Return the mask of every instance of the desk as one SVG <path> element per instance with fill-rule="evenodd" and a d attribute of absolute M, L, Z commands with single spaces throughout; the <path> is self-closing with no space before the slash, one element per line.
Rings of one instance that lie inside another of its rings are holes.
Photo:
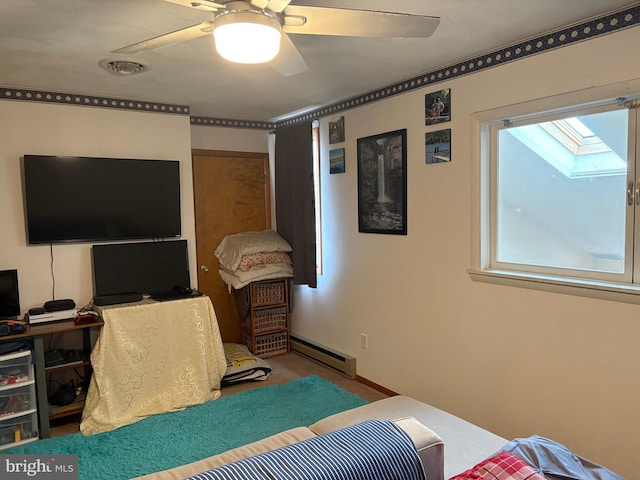
<path fill-rule="evenodd" d="M 80 427 L 82 434 L 89 435 L 104 432 L 138 421 L 150 415 L 178 410 L 220 397 L 220 382 L 226 371 L 226 361 L 216 316 L 208 296 L 161 302 L 146 300 L 130 304 L 108 306 L 97 308 L 105 324 L 92 351 L 91 360 L 93 371 Z"/>
<path fill-rule="evenodd" d="M 34 371 L 36 387 L 37 406 L 40 438 L 48 438 L 50 434 L 50 408 L 48 400 L 48 392 L 45 367 L 44 360 L 44 337 L 51 334 L 59 333 L 76 330 L 83 330 L 83 350 L 88 354 L 91 349 L 91 329 L 99 329 L 103 324 L 102 320 L 92 324 L 76 325 L 73 319 L 53 322 L 28 325 L 25 332 L 17 334 L 0 337 L 0 341 L 7 341 L 24 339 L 33 341 L 34 349 Z M 66 407 L 54 411 L 52 415 L 59 416 L 68 415 L 81 412 L 83 407 L 83 401 L 78 401 Z M 83 366 L 87 371 L 91 368 L 88 358 L 78 365 L 74 367 Z M 53 368 L 59 369 L 66 368 L 62 365 Z"/>

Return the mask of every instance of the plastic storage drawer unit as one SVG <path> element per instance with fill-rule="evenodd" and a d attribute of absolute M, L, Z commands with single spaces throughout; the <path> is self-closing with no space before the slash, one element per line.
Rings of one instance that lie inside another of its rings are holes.
<path fill-rule="evenodd" d="M 0 449 L 2 449 L 16 446 L 17 443 L 25 443 L 32 440 L 37 440 L 38 434 L 33 415 L 25 415 L 18 418 L 14 418 L 0 421 Z"/>
<path fill-rule="evenodd" d="M 31 351 L 18 351 L 20 352 L 0 356 L 0 387 L 34 380 L 33 375 L 33 370 L 31 367 Z"/>
<path fill-rule="evenodd" d="M 27 443 L 38 439 L 38 426 L 35 387 L 34 371 L 31 359 L 31 351 L 21 351 L 0 356 L 0 450 L 2 450 Z"/>

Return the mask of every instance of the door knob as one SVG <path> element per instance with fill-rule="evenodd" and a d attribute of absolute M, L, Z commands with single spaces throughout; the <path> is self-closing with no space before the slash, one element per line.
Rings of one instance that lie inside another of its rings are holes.
<path fill-rule="evenodd" d="M 209 270 L 207 266 L 205 265 L 201 265 L 200 268 L 200 270 L 204 272 L 208 272 Z"/>

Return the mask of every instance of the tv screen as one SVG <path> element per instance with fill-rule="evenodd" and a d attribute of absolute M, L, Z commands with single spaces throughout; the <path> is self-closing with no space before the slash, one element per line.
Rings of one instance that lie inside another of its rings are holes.
<path fill-rule="evenodd" d="M 95 296 L 103 296 L 136 293 L 147 295 L 159 294 L 172 291 L 176 287 L 191 287 L 190 280 L 187 244 L 186 240 L 96 245 L 92 246 L 92 252 Z"/>
<path fill-rule="evenodd" d="M 179 161 L 171 160 L 151 160 L 24 155 L 22 164 L 23 186 L 28 244 L 124 240 L 129 239 L 155 239 L 176 237 L 181 235 L 180 190 Z"/>
<path fill-rule="evenodd" d="M 19 317 L 21 312 L 19 300 L 19 294 L 17 270 L 8 270 L 0 271 L 0 319 L 15 319 Z"/>

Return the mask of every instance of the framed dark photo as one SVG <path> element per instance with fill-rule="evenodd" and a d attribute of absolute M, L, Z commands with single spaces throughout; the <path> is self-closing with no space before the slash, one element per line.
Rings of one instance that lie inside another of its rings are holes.
<path fill-rule="evenodd" d="M 425 164 L 446 163 L 451 162 L 451 129 L 445 129 L 432 132 L 427 132 L 425 135 Z"/>
<path fill-rule="evenodd" d="M 451 121 L 451 89 L 445 89 L 434 92 L 425 95 L 425 125 L 433 125 Z"/>
<path fill-rule="evenodd" d="M 407 174 L 406 170 L 407 162 L 407 130 L 403 129 L 372 136 L 357 139 L 358 177 L 358 216 L 359 232 L 368 233 L 407 235 Z"/>
<path fill-rule="evenodd" d="M 345 148 L 340 148 L 338 149 L 334 149 L 329 151 L 330 163 L 330 174 L 336 174 L 345 172 Z"/>
<path fill-rule="evenodd" d="M 333 121 L 329 121 L 329 143 L 334 144 L 344 142 L 345 138 L 344 117 L 345 116 L 341 116 L 338 120 Z"/>

